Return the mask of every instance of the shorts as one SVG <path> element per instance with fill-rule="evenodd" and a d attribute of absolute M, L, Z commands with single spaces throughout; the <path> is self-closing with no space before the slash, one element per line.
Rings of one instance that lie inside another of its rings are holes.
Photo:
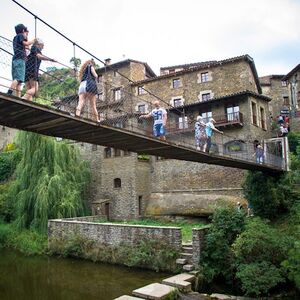
<path fill-rule="evenodd" d="M 20 82 L 24 82 L 25 80 L 25 60 L 21 59 L 16 59 L 12 61 L 12 79 L 17 81 Z"/>
<path fill-rule="evenodd" d="M 153 126 L 153 134 L 155 137 L 164 136 L 165 134 L 165 128 L 163 124 L 157 124 Z"/>
<path fill-rule="evenodd" d="M 86 93 L 86 84 L 87 82 L 86 81 L 82 81 L 80 84 L 78 92 L 78 95 Z"/>

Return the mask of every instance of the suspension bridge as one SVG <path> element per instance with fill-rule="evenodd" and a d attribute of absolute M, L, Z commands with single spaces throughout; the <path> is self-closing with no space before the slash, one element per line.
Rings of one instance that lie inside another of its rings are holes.
<path fill-rule="evenodd" d="M 0 36 L 0 86 L 2 90 L 0 94 L 0 125 L 50 136 L 130 151 L 173 159 L 203 163 L 249 170 L 254 170 L 275 173 L 286 171 L 288 167 L 286 156 L 287 152 L 287 143 L 285 139 L 268 141 L 263 141 L 265 148 L 265 156 L 263 164 L 257 163 L 253 154 L 255 150 L 252 142 L 244 142 L 241 151 L 230 152 L 225 149 L 224 145 L 235 138 L 224 134 L 215 144 L 217 151 L 209 153 L 196 150 L 193 130 L 194 120 L 188 120 L 182 111 L 178 110 L 149 90 L 145 90 L 149 96 L 148 100 L 142 99 L 150 109 L 154 100 L 160 100 L 168 112 L 167 134 L 166 141 L 158 140 L 152 136 L 152 119 L 140 120 L 141 111 L 137 111 L 135 108 L 141 99 L 139 95 L 132 92 L 132 85 L 134 81 L 123 74 L 117 69 L 113 69 L 95 56 L 78 45 L 26 9 L 30 13 L 34 16 L 35 21 L 39 20 L 64 38 L 72 45 L 75 59 L 75 47 L 96 60 L 104 64 L 105 70 L 115 72 L 121 78 L 125 80 L 121 86 L 108 81 L 99 81 L 98 86 L 98 96 L 97 107 L 100 113 L 100 122 L 93 121 L 99 117 L 90 112 L 90 108 L 86 107 L 82 117 L 75 116 L 76 106 L 78 102 L 77 90 L 78 86 L 77 70 L 69 67 L 65 64 L 56 61 L 55 68 L 48 68 L 55 66 L 48 62 L 46 70 L 40 69 L 43 77 L 40 82 L 39 95 L 33 102 L 11 95 L 6 94 L 5 90 L 9 88 L 11 81 L 8 75 L 11 67 L 12 43 L 9 39 Z M 47 82 L 50 78 L 55 80 L 63 87 L 54 95 L 47 95 Z M 241 123 L 240 113 L 227 116 L 227 124 Z M 63 86 L 64 82 L 71 80 L 72 88 L 67 90 Z M 56 72 L 51 69 L 58 70 L 57 66 L 63 67 L 63 72 Z M 267 147 L 272 142 L 276 147 Z M 178 126 L 178 119 L 181 119 L 181 126 Z M 273 151 L 280 145 L 280 151 Z"/>

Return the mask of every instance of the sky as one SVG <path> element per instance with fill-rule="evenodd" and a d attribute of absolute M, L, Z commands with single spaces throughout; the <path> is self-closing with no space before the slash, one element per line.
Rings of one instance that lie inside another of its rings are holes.
<path fill-rule="evenodd" d="M 41 19 L 65 35 L 71 40 L 103 61 L 107 58 L 111 58 L 112 63 L 126 59 L 131 59 L 147 62 L 158 76 L 160 67 L 214 60 L 221 60 L 247 54 L 251 56 L 254 60 L 259 76 L 275 74 L 286 74 L 300 63 L 300 0 L 155 0 L 17 0 L 24 6 Z M 72 43 L 65 40 L 39 20 L 35 22 L 35 18 L 11 0 L 0 0 L 0 35 L 12 40 L 15 34 L 14 26 L 19 23 L 25 24 L 29 30 L 29 39 L 36 37 L 43 39 L 45 46 L 43 53 L 69 66 L 69 59 L 74 56 L 74 47 Z M 75 46 L 75 55 L 83 60 L 89 59 L 90 56 Z"/>

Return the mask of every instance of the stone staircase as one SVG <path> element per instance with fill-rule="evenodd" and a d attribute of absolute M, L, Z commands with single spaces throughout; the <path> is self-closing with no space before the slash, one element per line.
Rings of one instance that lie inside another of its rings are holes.
<path fill-rule="evenodd" d="M 179 257 L 176 261 L 176 264 L 182 268 L 182 270 L 187 271 L 192 271 L 194 270 L 194 266 L 192 261 L 193 255 L 193 248 L 191 243 L 186 243 L 182 244 L 182 250 L 181 248 L 180 259 Z"/>

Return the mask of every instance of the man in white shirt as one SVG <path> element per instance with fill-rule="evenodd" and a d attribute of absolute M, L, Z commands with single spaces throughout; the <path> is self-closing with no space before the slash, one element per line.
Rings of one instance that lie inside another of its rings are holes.
<path fill-rule="evenodd" d="M 160 107 L 160 103 L 157 99 L 154 103 L 155 108 L 148 114 L 144 115 L 141 115 L 140 118 L 148 118 L 153 117 L 154 121 L 153 126 L 153 134 L 155 137 L 159 137 L 162 140 L 166 140 L 165 134 L 166 132 L 165 128 L 167 120 L 167 112 L 164 108 Z"/>

